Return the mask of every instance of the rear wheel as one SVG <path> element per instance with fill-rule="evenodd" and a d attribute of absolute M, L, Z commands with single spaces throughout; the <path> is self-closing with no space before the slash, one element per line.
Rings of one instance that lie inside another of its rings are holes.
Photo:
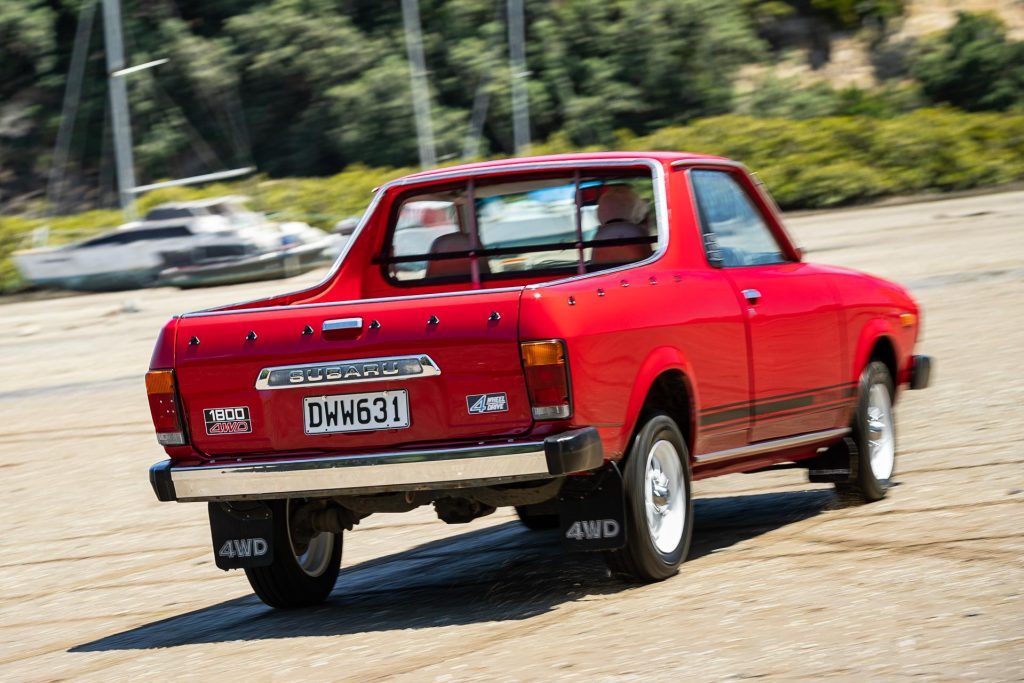
<path fill-rule="evenodd" d="M 857 410 L 852 427 L 852 436 L 858 450 L 851 458 L 851 470 L 855 472 L 851 481 L 836 485 L 837 492 L 845 498 L 867 502 L 875 501 L 884 497 L 891 486 L 895 465 L 896 448 L 895 423 L 892 405 L 894 393 L 894 383 L 886 364 L 873 360 L 862 373 L 859 385 Z"/>
<path fill-rule="evenodd" d="M 611 569 L 629 574 L 643 581 L 659 581 L 675 574 L 688 553 L 692 532 L 692 499 L 688 451 L 677 424 L 664 413 L 653 413 L 646 421 L 635 438 L 623 470 L 626 502 L 627 543 L 624 548 L 606 554 L 606 559 Z"/>
<path fill-rule="evenodd" d="M 274 533 L 274 556 L 272 564 L 264 567 L 246 568 L 246 575 L 256 595 L 269 606 L 281 609 L 292 609 L 320 604 L 328 597 L 333 588 L 340 569 L 342 546 L 342 534 L 324 532 L 314 533 L 306 542 L 296 531 L 294 523 L 295 506 L 291 500 L 272 502 Z"/>

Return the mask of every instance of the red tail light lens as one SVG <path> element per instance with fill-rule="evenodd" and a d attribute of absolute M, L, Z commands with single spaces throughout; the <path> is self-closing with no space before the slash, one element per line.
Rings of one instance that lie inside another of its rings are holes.
<path fill-rule="evenodd" d="M 521 342 L 521 353 L 527 386 L 534 419 L 541 420 L 564 419 L 570 417 L 572 413 L 567 358 L 564 342 L 560 340 Z"/>
<path fill-rule="evenodd" d="M 179 411 L 173 370 L 155 370 L 147 373 L 146 378 L 146 388 L 153 421 L 156 430 L 158 443 L 165 446 L 185 445 L 186 441 L 183 425 Z"/>

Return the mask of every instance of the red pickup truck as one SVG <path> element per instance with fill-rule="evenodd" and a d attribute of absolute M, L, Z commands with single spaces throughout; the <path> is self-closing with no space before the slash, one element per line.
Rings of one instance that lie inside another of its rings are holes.
<path fill-rule="evenodd" d="M 597 153 L 503 160 L 413 174 L 380 187 L 340 259 L 323 282 L 302 292 L 176 316 L 160 332 L 145 383 L 158 438 L 170 458 L 151 467 L 150 479 L 159 501 L 207 501 L 217 566 L 244 569 L 256 594 L 272 607 L 298 607 L 326 600 L 339 573 L 343 533 L 367 515 L 433 505 L 440 520 L 460 524 L 512 505 L 529 528 L 559 527 L 566 548 L 603 551 L 612 568 L 643 580 L 668 578 L 687 556 L 693 522 L 691 480 L 787 463 L 807 468 L 813 481 L 831 481 L 845 495 L 869 501 L 883 497 L 893 478 L 895 451 L 893 404 L 901 389 L 927 386 L 932 361 L 913 352 L 919 329 L 919 308 L 904 288 L 873 276 L 804 261 L 767 192 L 741 164 L 721 158 L 683 153 Z"/>

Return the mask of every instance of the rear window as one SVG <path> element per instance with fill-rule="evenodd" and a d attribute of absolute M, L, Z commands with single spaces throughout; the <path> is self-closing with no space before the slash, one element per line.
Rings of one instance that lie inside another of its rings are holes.
<path fill-rule="evenodd" d="M 397 283 L 472 282 L 542 274 L 561 276 L 595 271 L 640 261 L 650 256 L 657 241 L 653 186 L 650 175 L 641 171 L 611 174 L 548 177 L 463 185 L 406 196 L 392 215 L 387 251 L 381 259 L 391 280 Z"/>

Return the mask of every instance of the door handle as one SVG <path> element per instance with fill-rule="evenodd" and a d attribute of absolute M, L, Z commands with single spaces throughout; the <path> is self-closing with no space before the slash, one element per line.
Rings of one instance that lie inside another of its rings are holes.
<path fill-rule="evenodd" d="M 742 290 L 742 294 L 747 301 L 749 305 L 756 305 L 760 302 L 761 295 L 760 291 L 756 289 L 750 288 Z"/>
<path fill-rule="evenodd" d="M 363 318 L 354 318 L 327 320 L 322 323 L 322 332 L 335 332 L 349 330 L 361 330 L 363 325 Z"/>
<path fill-rule="evenodd" d="M 361 336 L 363 329 L 363 318 L 348 318 L 344 319 L 325 320 L 322 324 L 322 332 L 325 339 L 340 340 L 351 339 L 355 339 Z"/>

